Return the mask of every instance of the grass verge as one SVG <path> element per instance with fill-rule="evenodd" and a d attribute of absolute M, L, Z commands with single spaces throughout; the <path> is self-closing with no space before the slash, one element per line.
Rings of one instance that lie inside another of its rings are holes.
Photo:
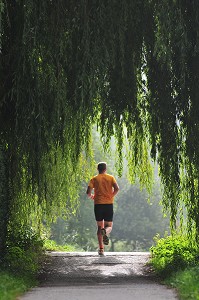
<path fill-rule="evenodd" d="M 175 235 L 166 237 L 161 239 L 158 237 L 155 238 L 156 245 L 151 248 L 151 252 L 152 256 L 151 260 L 151 264 L 155 272 L 162 280 L 166 284 L 177 289 L 179 296 L 181 300 L 199 300 L 199 262 L 198 264 L 199 250 L 198 245 L 187 237 L 186 235 L 181 235 L 177 234 Z"/>
<path fill-rule="evenodd" d="M 6 271 L 0 271 L 0 299 L 3 300 L 12 300 L 16 299 L 16 297 L 22 294 L 37 284 L 37 282 L 34 278 L 25 276 L 20 276 L 13 274 L 10 273 Z"/>
<path fill-rule="evenodd" d="M 179 271 L 173 274 L 168 278 L 165 281 L 166 284 L 177 289 L 180 299 L 185 300 L 199 300 L 199 266 L 195 266 L 195 267 L 188 268 L 184 270 Z"/>
<path fill-rule="evenodd" d="M 45 251 L 53 251 L 70 252 L 83 252 L 84 250 L 78 247 L 79 246 L 71 245 L 60 245 L 56 244 L 56 242 L 52 240 L 45 240 L 44 242 L 44 246 L 43 246 Z"/>
<path fill-rule="evenodd" d="M 3 267 L 0 271 L 0 300 L 15 300 L 19 296 L 38 284 L 37 278 L 37 274 L 39 271 L 39 267 L 41 264 L 42 258 L 44 259 L 45 256 L 44 251 L 61 251 L 65 252 L 84 251 L 73 245 L 57 245 L 54 241 L 50 240 L 44 240 L 36 249 L 35 253 L 33 249 L 24 251 L 21 247 L 10 247 L 8 252 L 5 257 L 5 260 L 3 264 Z"/>

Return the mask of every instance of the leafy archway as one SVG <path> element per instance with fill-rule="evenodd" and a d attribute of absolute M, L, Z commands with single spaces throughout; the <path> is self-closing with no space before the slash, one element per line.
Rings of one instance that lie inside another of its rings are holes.
<path fill-rule="evenodd" d="M 45 214 L 52 215 L 53 208 L 60 207 L 60 197 L 50 198 L 49 193 L 58 186 L 51 175 L 63 159 L 69 175 L 66 183 L 69 200 L 75 191 L 77 178 L 71 181 L 71 176 L 82 176 L 82 150 L 89 156 L 92 124 L 97 124 L 100 129 L 104 146 L 108 146 L 111 136 L 115 136 L 117 140 L 118 155 L 121 159 L 124 135 L 126 135 L 129 143 L 129 169 L 131 176 L 137 175 L 144 177 L 147 185 L 150 167 L 148 153 L 150 148 L 152 158 L 157 159 L 160 167 L 160 173 L 164 187 L 164 206 L 171 211 L 171 220 L 174 227 L 178 207 L 185 206 L 188 212 L 188 228 L 195 228 L 198 236 L 199 225 L 198 178 L 199 172 L 198 137 L 198 111 L 197 90 L 199 78 L 199 31 L 199 8 L 196 0 L 190 1 L 127 0 L 121 1 L 60 1 L 0 0 L 0 160 L 1 220 L 1 245 L 5 245 L 8 227 L 16 214 L 23 223 L 24 217 L 28 212 L 27 206 L 32 210 L 43 208 Z M 118 172 L 122 172 L 122 164 L 120 159 Z"/>

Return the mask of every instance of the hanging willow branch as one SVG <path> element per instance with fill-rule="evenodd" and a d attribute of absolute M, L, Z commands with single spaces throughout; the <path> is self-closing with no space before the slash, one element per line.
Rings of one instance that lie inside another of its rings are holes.
<path fill-rule="evenodd" d="M 129 172 L 133 178 L 137 174 L 148 184 L 150 169 L 148 153 L 148 146 L 151 150 L 151 158 L 158 160 L 162 182 L 164 186 L 164 205 L 170 211 L 173 227 L 180 206 L 187 206 L 189 229 L 192 223 L 199 232 L 198 210 L 199 146 L 198 136 L 199 126 L 198 116 L 199 112 L 198 98 L 199 68 L 199 9 L 197 1 L 160 1 L 156 0 L 92 1 L 87 0 L 75 1 L 4 0 L 0 3 L 0 137 L 5 149 L 9 145 L 8 169 L 12 175 L 12 194 L 19 200 L 20 186 L 25 187 L 34 194 L 34 208 L 38 203 L 47 213 L 52 214 L 53 195 L 52 186 L 54 181 L 55 191 L 59 184 L 50 175 L 61 161 L 61 152 L 70 175 L 71 167 L 74 172 L 81 169 L 81 154 L 84 149 L 89 149 L 92 124 L 97 124 L 106 148 L 112 136 L 116 136 L 118 153 L 120 157 L 118 171 L 122 172 L 123 141 L 126 133 L 129 147 Z M 61 197 L 54 202 L 54 209 L 60 205 Z M 74 191 L 77 186 L 74 179 Z"/>

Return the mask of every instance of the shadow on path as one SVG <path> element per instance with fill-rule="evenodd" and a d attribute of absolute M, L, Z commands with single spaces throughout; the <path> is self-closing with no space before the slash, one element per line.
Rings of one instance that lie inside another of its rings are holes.
<path fill-rule="evenodd" d="M 53 252 L 48 253 L 47 260 L 44 262 L 44 266 L 39 278 L 40 282 L 39 287 L 33 289 L 20 298 L 22 300 L 100 300 L 103 298 L 110 300 L 171 300 L 177 300 L 175 291 L 159 284 L 147 265 L 149 258 L 149 253 L 131 252 L 133 253 L 107 253 L 105 257 L 99 257 L 95 252 L 87 253 L 70 253 Z"/>
<path fill-rule="evenodd" d="M 137 252 L 130 252 L 126 253 L 118 252 L 109 252 L 103 257 L 99 257 L 95 252 L 79 253 L 70 253 L 50 252 L 48 257 L 44 265 L 44 267 L 40 275 L 39 280 L 41 282 L 41 286 L 57 286 L 80 285 L 112 284 L 128 284 L 132 282 L 138 282 L 143 281 L 146 283 L 154 280 L 154 276 L 151 274 L 150 269 L 147 265 L 149 258 L 149 253 Z"/>

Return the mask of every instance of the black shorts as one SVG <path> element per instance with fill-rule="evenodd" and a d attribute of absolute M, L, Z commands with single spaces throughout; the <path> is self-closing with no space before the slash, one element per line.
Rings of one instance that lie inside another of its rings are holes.
<path fill-rule="evenodd" d="M 96 221 L 103 221 L 101 220 L 107 221 L 109 222 L 113 220 L 113 204 L 96 204 L 94 205 L 94 209 L 95 217 Z"/>

